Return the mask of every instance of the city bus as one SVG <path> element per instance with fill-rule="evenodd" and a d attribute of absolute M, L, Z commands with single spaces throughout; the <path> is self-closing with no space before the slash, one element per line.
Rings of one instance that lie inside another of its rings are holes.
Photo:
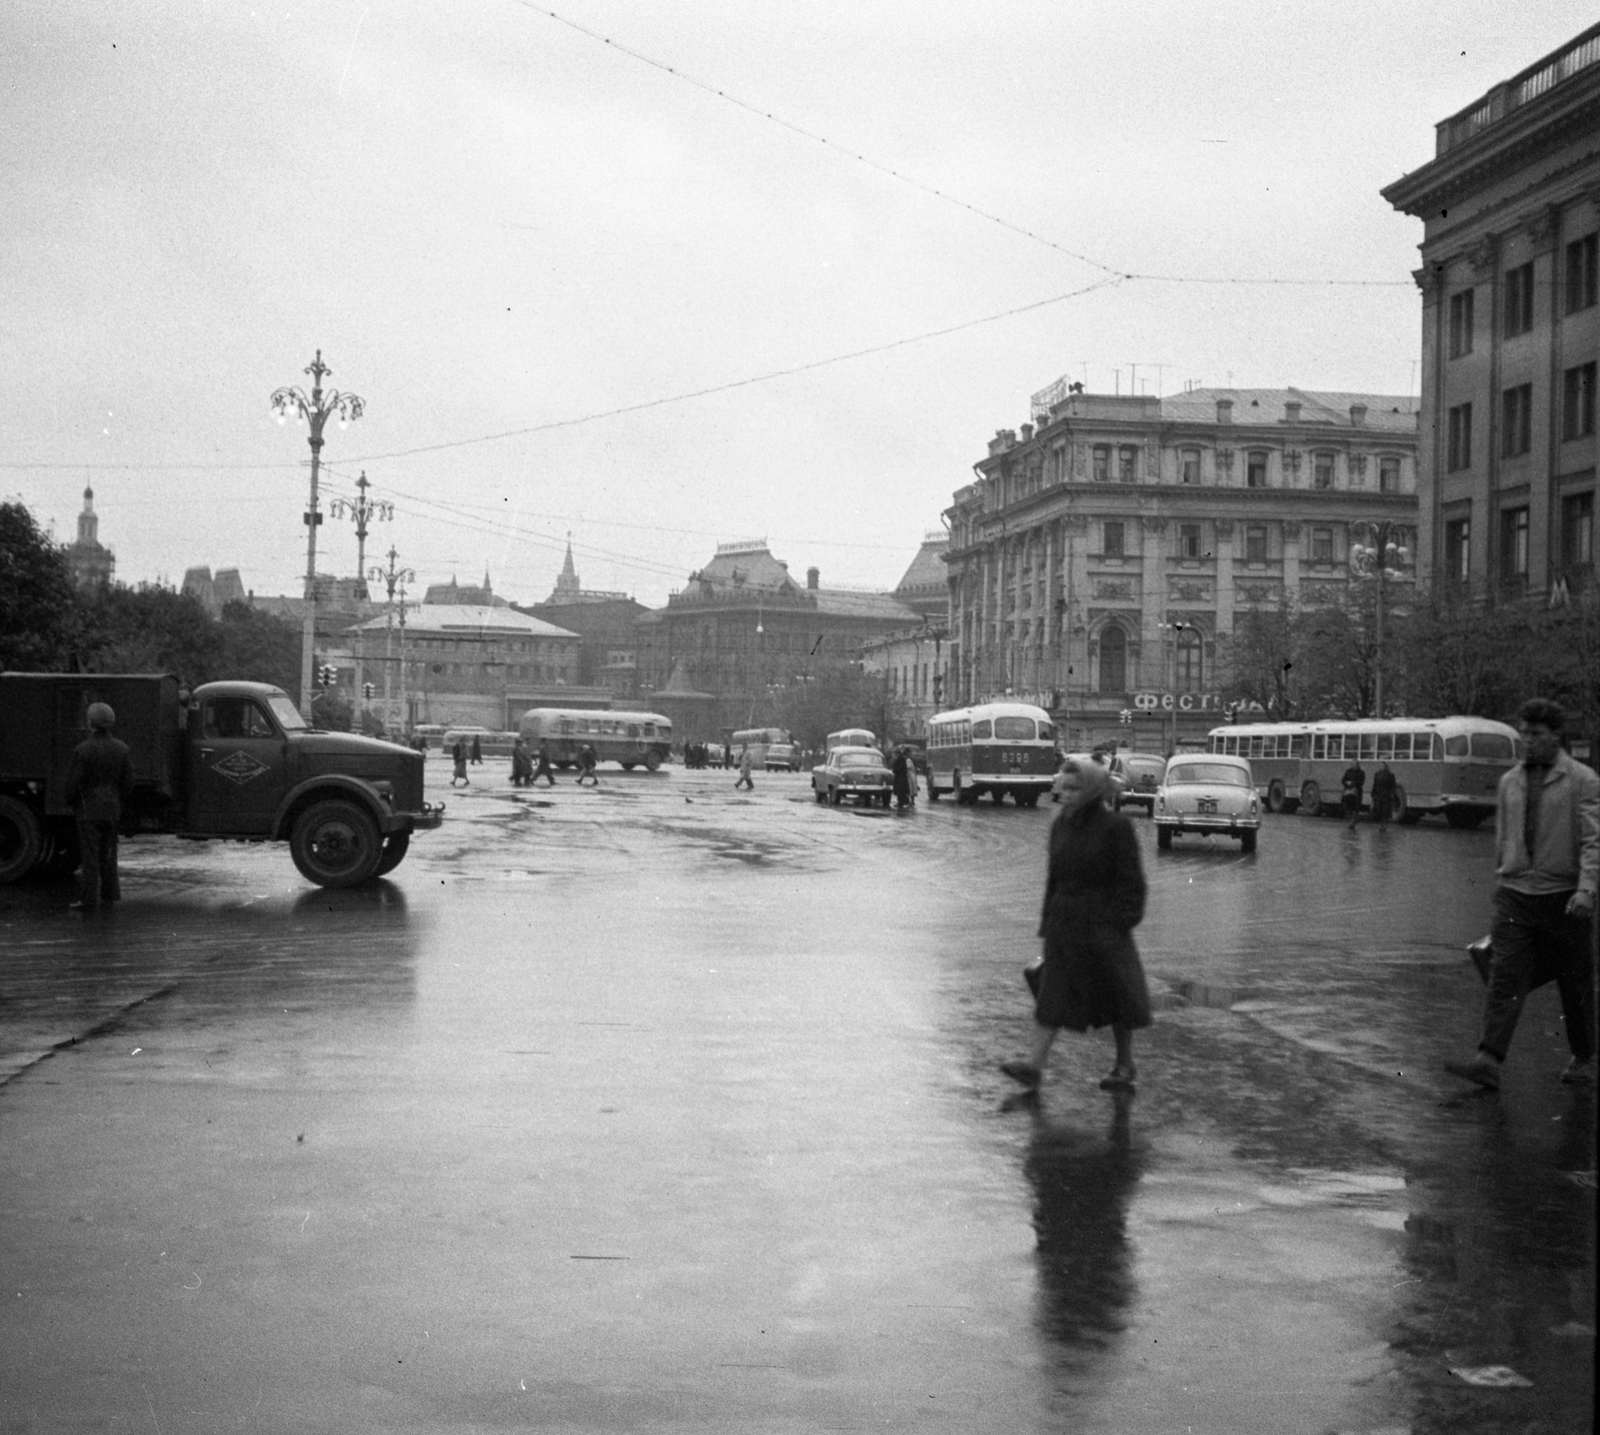
<path fill-rule="evenodd" d="M 800 770 L 800 750 L 787 729 L 769 727 L 734 731 L 731 737 L 731 746 L 736 762 L 743 748 L 749 748 L 753 764 L 767 771 L 782 770 L 793 772 Z"/>
<path fill-rule="evenodd" d="M 593 747 L 598 761 L 616 761 L 627 771 L 641 765 L 653 773 L 669 755 L 672 734 L 670 720 L 662 714 L 632 711 L 536 708 L 525 711 L 518 721 L 518 730 L 535 757 L 541 740 L 547 743 L 551 761 L 561 769 L 576 765 L 580 747 L 586 743 Z"/>
<path fill-rule="evenodd" d="M 1442 814 L 1451 827 L 1473 829 L 1495 810 L 1499 778 L 1522 757 L 1522 743 L 1514 727 L 1483 718 L 1457 716 L 1432 719 L 1335 720 L 1225 725 L 1210 730 L 1206 749 L 1249 759 L 1259 794 L 1271 812 L 1337 812 L 1340 806 L 1342 773 L 1355 761 L 1366 771 L 1363 801 L 1369 803 L 1373 776 L 1380 762 L 1387 762 L 1397 782 L 1392 817 L 1409 826 L 1431 813 Z"/>
<path fill-rule="evenodd" d="M 858 728 L 848 728 L 827 734 L 825 741 L 825 753 L 832 752 L 836 747 L 850 746 L 878 748 L 878 742 L 874 733 L 870 730 Z"/>
<path fill-rule="evenodd" d="M 1057 762 L 1056 732 L 1048 713 L 1038 706 L 1001 700 L 938 713 L 929 721 L 927 747 L 929 796 L 935 800 L 945 792 L 954 792 L 959 803 L 970 805 L 987 792 L 998 803 L 1009 793 L 1019 806 L 1034 807 L 1050 791 Z"/>

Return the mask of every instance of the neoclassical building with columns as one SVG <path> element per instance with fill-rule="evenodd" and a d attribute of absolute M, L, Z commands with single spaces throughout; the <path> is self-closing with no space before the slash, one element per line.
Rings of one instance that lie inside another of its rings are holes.
<path fill-rule="evenodd" d="M 1394 601 L 1404 602 L 1417 517 L 1417 401 L 1407 397 L 1298 390 L 1196 389 L 1164 398 L 1088 394 L 1063 380 L 1033 396 L 1031 423 L 999 431 L 949 510 L 950 704 L 1010 693 L 1052 710 L 1071 744 L 1120 737 L 1147 745 L 1165 736 L 1196 736 L 1222 719 L 1228 645 L 1237 619 L 1251 607 L 1318 606 L 1340 601 L 1353 583 L 1372 581 L 1363 555 L 1383 532 L 1402 568 Z"/>

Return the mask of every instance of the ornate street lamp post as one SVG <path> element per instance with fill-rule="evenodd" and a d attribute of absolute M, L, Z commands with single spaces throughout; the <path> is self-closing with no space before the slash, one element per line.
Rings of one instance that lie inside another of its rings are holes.
<path fill-rule="evenodd" d="M 1377 582 L 1374 633 L 1374 717 L 1383 718 L 1385 709 L 1384 666 L 1385 632 L 1388 600 L 1387 581 L 1390 576 L 1403 577 L 1403 567 L 1410 553 L 1403 544 L 1406 528 L 1387 519 L 1378 522 L 1362 521 L 1352 525 L 1352 531 L 1370 536 L 1371 544 L 1352 544 L 1350 550 L 1351 571 L 1363 577 L 1375 577 Z"/>
<path fill-rule="evenodd" d="M 401 616 L 402 628 L 402 664 L 404 655 L 404 592 L 406 583 L 415 581 L 416 575 L 412 569 L 397 567 L 397 550 L 392 546 L 388 554 L 389 564 L 387 569 L 374 567 L 366 576 L 371 580 L 384 582 L 387 589 L 387 600 L 384 680 L 384 709 L 386 726 L 394 726 L 395 718 L 391 695 L 391 679 L 393 671 L 392 647 L 395 611 L 395 596 L 398 588 L 402 604 Z M 402 668 L 401 696 L 402 708 L 404 704 L 404 673 Z"/>
<path fill-rule="evenodd" d="M 1176 685 L 1177 653 L 1180 635 L 1184 631 L 1200 632 L 1196 625 L 1177 621 L 1164 621 L 1157 624 L 1160 629 L 1171 630 L 1170 659 L 1168 665 L 1168 691 L 1165 698 L 1169 704 L 1169 723 L 1168 757 L 1176 748 L 1176 720 L 1177 704 Z"/>
<path fill-rule="evenodd" d="M 305 594 L 306 604 L 303 628 L 301 673 L 301 708 L 309 722 L 311 711 L 313 652 L 315 643 L 316 575 L 316 530 L 322 519 L 318 506 L 318 478 L 324 426 L 329 416 L 337 416 L 341 426 L 362 416 L 365 402 L 359 397 L 334 390 L 324 393 L 321 380 L 333 371 L 322 363 L 319 348 L 312 364 L 303 371 L 314 379 L 309 398 L 299 386 L 280 387 L 272 393 L 270 403 L 281 425 L 291 417 L 308 424 L 311 453 L 309 506 L 303 518 L 308 530 L 308 554 Z"/>
<path fill-rule="evenodd" d="M 363 469 L 356 485 L 360 493 L 357 500 L 335 499 L 331 507 L 332 516 L 337 519 L 348 515 L 355 523 L 358 540 L 358 572 L 364 584 L 367 576 L 364 558 L 364 547 L 368 532 L 369 522 L 373 520 L 392 521 L 394 505 L 390 502 L 369 500 L 366 491 L 370 485 Z"/>

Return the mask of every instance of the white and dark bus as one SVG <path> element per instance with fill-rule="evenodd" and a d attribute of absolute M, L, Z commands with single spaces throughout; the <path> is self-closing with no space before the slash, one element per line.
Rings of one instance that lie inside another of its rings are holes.
<path fill-rule="evenodd" d="M 654 773 L 669 756 L 672 732 L 670 720 L 662 714 L 632 711 L 536 708 L 523 712 L 517 728 L 535 757 L 541 740 L 547 743 L 551 761 L 561 769 L 577 765 L 579 749 L 586 743 L 593 747 L 598 761 L 617 761 L 626 771 L 640 765 Z"/>
<path fill-rule="evenodd" d="M 1505 723 L 1477 717 L 1456 716 L 1431 719 L 1334 720 L 1226 725 L 1210 730 L 1206 749 L 1249 759 L 1259 794 L 1270 812 L 1335 813 L 1340 807 L 1342 773 L 1355 761 L 1367 774 L 1363 801 L 1370 805 L 1372 778 L 1380 762 L 1387 763 L 1396 780 L 1392 818 L 1411 826 L 1428 814 L 1441 814 L 1453 828 L 1474 828 L 1495 811 L 1499 778 L 1521 757 L 1522 745 L 1516 730 Z"/>
<path fill-rule="evenodd" d="M 1050 791 L 1057 762 L 1056 731 L 1047 711 L 1028 704 L 1002 701 L 974 705 L 937 714 L 928 723 L 927 751 L 929 796 L 936 799 L 945 792 L 953 792 L 960 803 L 971 804 L 987 793 L 998 803 L 1009 793 L 1019 806 L 1033 807 Z"/>

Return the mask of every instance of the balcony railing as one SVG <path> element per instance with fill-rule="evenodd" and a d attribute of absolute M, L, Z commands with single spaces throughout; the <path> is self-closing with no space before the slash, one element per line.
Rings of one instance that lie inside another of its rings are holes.
<path fill-rule="evenodd" d="M 1442 155 L 1509 115 L 1522 106 L 1555 89 L 1559 84 L 1600 61 L 1600 24 L 1581 34 L 1567 45 L 1500 85 L 1459 113 L 1436 125 L 1436 156 Z"/>

